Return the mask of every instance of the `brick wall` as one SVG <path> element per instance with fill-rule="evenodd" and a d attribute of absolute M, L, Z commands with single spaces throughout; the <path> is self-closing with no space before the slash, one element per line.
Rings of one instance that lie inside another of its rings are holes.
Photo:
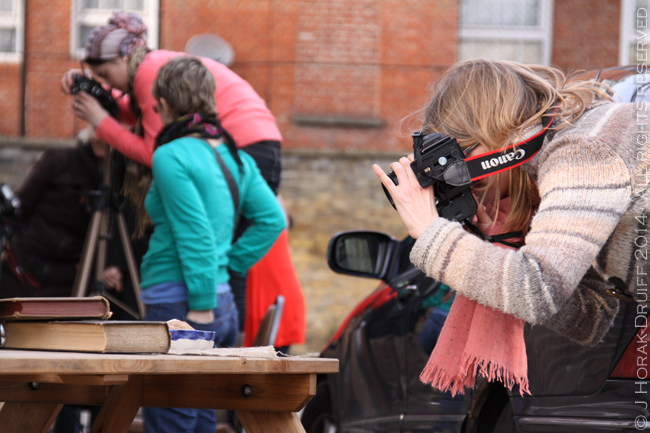
<path fill-rule="evenodd" d="M 0 134 L 15 135 L 19 134 L 18 123 L 20 84 L 20 66 L 13 64 L 0 64 Z"/>
<path fill-rule="evenodd" d="M 566 71 L 597 69 L 618 65 L 621 4 L 621 0 L 555 0 L 552 64 Z"/>
<path fill-rule="evenodd" d="M 408 126 L 401 133 L 394 128 L 400 120 L 421 108 L 425 101 L 427 84 L 436 79 L 457 57 L 458 0 L 160 0 L 160 48 L 182 51 L 190 37 L 199 33 L 216 33 L 230 42 L 237 53 L 233 69 L 252 84 L 275 114 L 287 148 L 400 150 L 408 148 Z M 26 40 L 27 46 L 26 130 L 29 137 L 69 137 L 82 126 L 68 110 L 69 101 L 59 90 L 59 80 L 64 71 L 79 64 L 69 56 L 71 0 L 27 0 Z M 552 63 L 564 69 L 608 67 L 617 64 L 620 14 L 620 0 L 555 0 Z M 19 78 L 20 68 L 14 64 L 0 64 L 0 135 L 18 134 Z"/>
<path fill-rule="evenodd" d="M 275 116 L 288 148 L 369 149 L 386 150 L 407 149 L 410 141 L 394 130 L 395 122 L 421 108 L 426 99 L 426 86 L 456 60 L 457 1 L 341 0 L 281 0 L 253 1 L 161 0 L 161 47 L 173 50 L 183 50 L 188 39 L 198 33 L 213 32 L 228 40 L 237 52 L 232 69 L 248 81 L 265 100 Z M 306 116 L 308 124 L 299 124 Z"/>

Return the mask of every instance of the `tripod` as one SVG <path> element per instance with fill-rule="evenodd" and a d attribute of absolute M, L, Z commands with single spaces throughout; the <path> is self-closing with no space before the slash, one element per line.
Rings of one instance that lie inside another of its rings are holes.
<path fill-rule="evenodd" d="M 72 297 L 83 297 L 87 295 L 92 265 L 95 259 L 95 282 L 93 294 L 101 295 L 137 319 L 142 319 L 145 313 L 144 305 L 140 299 L 140 282 L 128 232 L 124 217 L 119 208 L 119 195 L 114 192 L 113 184 L 112 161 L 118 154 L 113 149 L 109 149 L 104 161 L 103 181 L 98 190 L 93 191 L 91 207 L 93 212 L 84 243 L 80 267 L 76 275 L 72 293 Z M 107 242 L 109 238 L 109 230 L 114 217 L 116 221 L 130 277 L 137 301 L 138 311 L 135 311 L 106 290 L 102 277 L 106 265 L 107 249 Z"/>

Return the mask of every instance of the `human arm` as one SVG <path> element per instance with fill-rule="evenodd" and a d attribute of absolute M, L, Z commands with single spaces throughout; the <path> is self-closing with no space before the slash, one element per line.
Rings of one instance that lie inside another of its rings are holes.
<path fill-rule="evenodd" d="M 631 176 L 623 161 L 610 147 L 592 137 L 577 137 L 568 135 L 554 141 L 539 169 L 538 185 L 542 200 L 526 239 L 526 245 L 517 251 L 501 249 L 464 231 L 459 223 L 440 218 L 434 221 L 420 236 L 411 253 L 411 261 L 430 276 L 449 285 L 455 290 L 476 301 L 520 318 L 532 324 L 544 324 L 552 320 L 572 297 L 599 252 L 613 231 L 629 204 L 631 191 Z M 593 320 L 603 320 L 607 317 L 593 318 L 582 313 L 577 320 L 590 328 Z"/>
<path fill-rule="evenodd" d="M 233 245 L 229 254 L 229 267 L 234 271 L 243 275 L 248 269 L 266 254 L 282 231 L 286 226 L 286 221 L 283 210 L 268 185 L 261 176 L 257 167 L 253 165 L 245 175 L 249 178 L 245 192 L 241 199 L 241 214 L 253 223 Z M 241 154 L 244 159 L 249 156 Z"/>
<path fill-rule="evenodd" d="M 150 91 L 157 72 L 157 63 L 144 61 L 139 66 L 134 81 L 133 92 L 138 103 L 142 120 L 143 138 L 126 129 L 115 119 L 110 116 L 93 97 L 83 92 L 76 95 L 73 110 L 76 115 L 96 127 L 96 135 L 125 156 L 143 165 L 150 167 L 154 148 L 155 138 L 162 128 L 162 124 L 158 116 L 153 109 L 155 101 Z M 116 99 L 120 112 L 120 122 L 132 125 L 137 121 L 130 108 L 128 95 L 124 95 L 114 90 L 113 95 Z"/>
<path fill-rule="evenodd" d="M 215 237 L 204 205 L 198 190 L 191 177 L 192 170 L 187 165 L 187 157 L 182 154 L 186 147 L 175 148 L 168 144 L 158 149 L 154 155 L 152 168 L 153 174 L 153 185 L 159 193 L 164 211 L 181 265 L 183 280 L 188 288 L 188 304 L 190 310 L 208 310 L 216 307 L 216 291 L 217 254 L 215 248 Z M 215 199 L 224 199 L 217 196 Z"/>
<path fill-rule="evenodd" d="M 151 160 L 153 152 L 153 140 L 150 144 L 145 140 L 122 126 L 118 121 L 109 115 L 96 99 L 85 92 L 79 92 L 75 97 L 75 101 L 72 107 L 74 114 L 78 117 L 86 121 L 96 128 L 96 136 L 106 142 L 112 147 L 127 157 L 145 166 L 151 166 Z"/>

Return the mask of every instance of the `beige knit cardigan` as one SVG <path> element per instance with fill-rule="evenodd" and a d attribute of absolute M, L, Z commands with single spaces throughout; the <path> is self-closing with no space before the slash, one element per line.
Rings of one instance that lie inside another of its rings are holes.
<path fill-rule="evenodd" d="M 466 232 L 459 223 L 440 218 L 433 222 L 416 242 L 410 256 L 411 261 L 428 275 L 471 299 L 520 318 L 533 325 L 542 324 L 581 344 L 597 344 L 609 329 L 618 308 L 618 300 L 606 293 L 606 289 L 615 287 L 607 280 L 613 276 L 621 278 L 641 303 L 646 302 L 650 263 L 647 259 L 650 248 L 650 217 L 645 211 L 650 207 L 648 183 L 650 179 L 650 147 L 647 143 L 649 109 L 646 104 L 601 103 L 592 106 L 572 125 L 548 137 L 539 153 L 522 166 L 538 184 L 541 202 L 523 246 L 520 250 L 503 249 Z M 527 137 L 540 131 L 540 126 L 526 132 Z"/>

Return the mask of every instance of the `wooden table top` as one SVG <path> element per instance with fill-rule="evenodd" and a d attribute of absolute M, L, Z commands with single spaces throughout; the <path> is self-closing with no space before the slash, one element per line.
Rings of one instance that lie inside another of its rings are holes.
<path fill-rule="evenodd" d="M 258 374 L 309 374 L 316 373 L 329 374 L 338 372 L 339 365 L 338 359 L 292 357 L 262 358 L 222 357 L 216 356 L 162 355 L 102 354 L 74 352 L 55 352 L 0 349 L 0 375 L 53 374 L 107 375 L 124 374 Z"/>

